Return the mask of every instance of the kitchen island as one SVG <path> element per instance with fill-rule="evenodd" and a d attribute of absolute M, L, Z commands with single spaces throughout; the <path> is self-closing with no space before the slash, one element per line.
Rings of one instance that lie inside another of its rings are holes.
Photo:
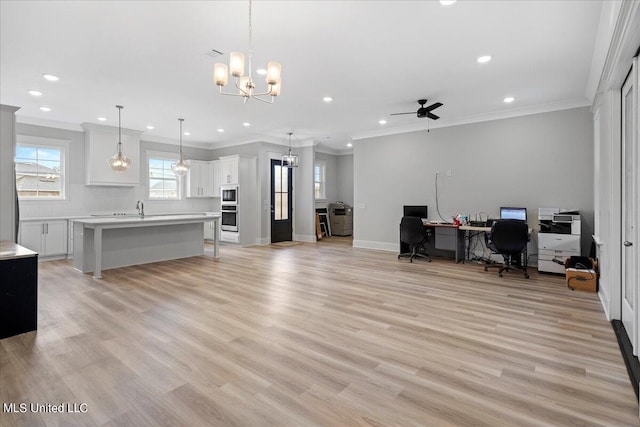
<path fill-rule="evenodd" d="M 220 214 L 181 214 L 179 215 L 165 215 L 133 216 L 79 219 L 74 221 L 74 234 L 73 267 L 83 273 L 93 272 L 93 278 L 101 278 L 101 270 L 181 258 L 204 255 L 204 223 L 214 221 L 214 258 L 218 258 L 219 242 L 219 228 Z"/>

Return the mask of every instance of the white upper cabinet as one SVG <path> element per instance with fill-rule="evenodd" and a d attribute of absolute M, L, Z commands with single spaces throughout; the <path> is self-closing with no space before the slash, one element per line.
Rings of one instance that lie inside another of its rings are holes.
<path fill-rule="evenodd" d="M 222 172 L 222 184 L 238 184 L 239 178 L 239 156 L 237 155 L 232 156 L 220 157 Z"/>
<path fill-rule="evenodd" d="M 89 123 L 82 123 L 85 134 L 85 152 L 86 162 L 85 185 L 119 186 L 135 186 L 140 184 L 141 159 L 140 152 L 140 137 L 143 132 L 126 129 L 122 129 L 122 153 L 131 160 L 131 165 L 126 171 L 117 173 L 113 171 L 107 163 L 107 159 L 112 157 L 117 152 L 118 134 L 118 127 L 106 126 Z"/>
<path fill-rule="evenodd" d="M 213 162 L 210 162 L 191 160 L 189 172 L 188 171 L 186 182 L 186 197 L 192 198 L 213 197 L 218 197 L 219 195 L 215 193 L 214 182 L 214 166 Z"/>
<path fill-rule="evenodd" d="M 214 197 L 221 197 L 221 193 L 220 189 L 222 182 L 222 167 L 221 160 L 216 160 L 211 162 L 213 167 L 213 191 Z"/>

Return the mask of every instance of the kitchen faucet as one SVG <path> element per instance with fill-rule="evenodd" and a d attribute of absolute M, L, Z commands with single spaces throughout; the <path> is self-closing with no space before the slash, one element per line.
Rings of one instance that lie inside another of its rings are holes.
<path fill-rule="evenodd" d="M 140 200 L 138 200 L 136 206 L 137 211 L 138 209 L 138 213 L 142 219 L 143 217 L 144 219 L 144 203 Z"/>

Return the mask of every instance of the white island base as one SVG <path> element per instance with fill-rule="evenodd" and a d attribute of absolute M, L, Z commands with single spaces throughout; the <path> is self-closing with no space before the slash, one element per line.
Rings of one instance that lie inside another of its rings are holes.
<path fill-rule="evenodd" d="M 94 272 L 93 278 L 101 278 L 101 270 L 162 261 L 204 255 L 204 222 L 212 221 L 216 223 L 213 230 L 217 230 L 219 216 L 176 216 L 163 217 L 108 219 L 103 218 L 74 221 L 74 268 L 84 273 Z M 214 257 L 218 257 L 219 235 L 215 232 L 214 241 Z"/>

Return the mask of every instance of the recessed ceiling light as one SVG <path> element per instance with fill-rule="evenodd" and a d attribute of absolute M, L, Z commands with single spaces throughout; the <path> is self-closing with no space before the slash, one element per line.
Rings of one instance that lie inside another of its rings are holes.
<path fill-rule="evenodd" d="M 51 111 L 51 108 L 43 106 L 41 107 L 40 108 L 41 111 L 47 112 Z"/>
<path fill-rule="evenodd" d="M 505 97 L 503 101 L 506 103 L 512 103 L 515 99 L 514 97 L 508 96 L 510 97 Z"/>
<path fill-rule="evenodd" d="M 256 72 L 258 75 L 266 75 L 268 70 L 260 68 L 262 69 L 257 69 Z"/>
<path fill-rule="evenodd" d="M 145 127 L 149 130 L 153 130 L 155 127 L 152 125 L 148 125 Z"/>
<path fill-rule="evenodd" d="M 249 127 L 251 124 L 248 122 L 244 122 L 241 124 L 245 127 Z"/>
<path fill-rule="evenodd" d="M 489 55 L 485 55 L 477 58 L 477 62 L 480 63 L 486 63 L 488 62 L 493 58 Z"/>
<path fill-rule="evenodd" d="M 42 96 L 42 92 L 35 90 L 29 90 L 28 93 L 33 96 L 36 97 Z"/>
<path fill-rule="evenodd" d="M 329 96 L 327 96 L 322 98 L 324 102 L 329 103 L 333 101 L 333 98 Z"/>
<path fill-rule="evenodd" d="M 98 121 L 102 121 L 103 122 L 107 120 L 105 117 L 98 117 L 97 119 Z"/>
<path fill-rule="evenodd" d="M 440 4 L 444 6 L 448 6 L 453 4 L 457 1 L 455 0 L 440 0 Z"/>
<path fill-rule="evenodd" d="M 190 136 L 191 135 L 190 132 L 186 132 L 186 130 L 183 134 L 186 136 Z"/>
<path fill-rule="evenodd" d="M 51 74 L 43 74 L 43 76 L 46 80 L 51 81 L 57 81 L 60 79 L 56 76 Z"/>
<path fill-rule="evenodd" d="M 382 125 L 386 124 L 387 122 L 386 120 L 382 119 L 383 120 L 379 120 L 379 124 Z"/>
<path fill-rule="evenodd" d="M 347 143 L 347 147 L 351 148 L 353 145 L 352 143 Z"/>
<path fill-rule="evenodd" d="M 223 130 L 225 129 L 219 128 L 218 127 L 217 132 L 222 133 L 225 131 Z"/>

